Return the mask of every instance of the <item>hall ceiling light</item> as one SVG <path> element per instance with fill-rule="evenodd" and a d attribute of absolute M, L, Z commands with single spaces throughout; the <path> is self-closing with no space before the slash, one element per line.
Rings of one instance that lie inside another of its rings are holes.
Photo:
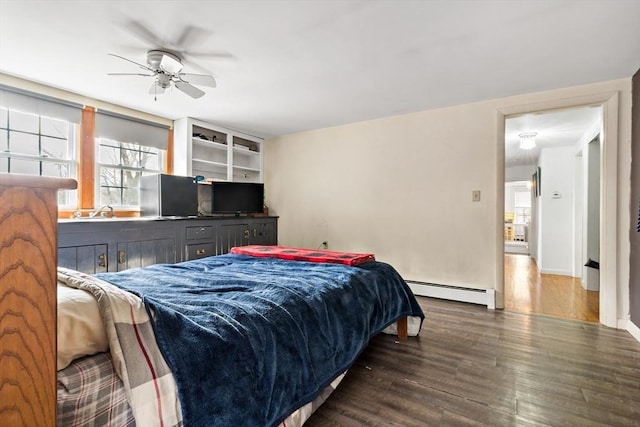
<path fill-rule="evenodd" d="M 537 133 L 535 132 L 526 132 L 518 135 L 520 139 L 520 149 L 527 150 L 533 149 L 536 145 L 536 139 Z"/>

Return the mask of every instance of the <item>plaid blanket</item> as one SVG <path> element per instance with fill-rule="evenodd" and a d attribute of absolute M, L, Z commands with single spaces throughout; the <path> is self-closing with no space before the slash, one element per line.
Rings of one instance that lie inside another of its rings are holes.
<path fill-rule="evenodd" d="M 108 427 L 135 427 L 135 423 L 122 382 L 115 372 L 113 367 L 112 360 L 109 353 L 98 353 L 98 354 L 76 360 L 68 367 L 58 372 L 57 379 L 57 425 L 67 427 L 93 426 Z"/>
<path fill-rule="evenodd" d="M 91 276 L 75 271 L 58 267 L 58 280 L 70 287 L 86 290 L 96 297 L 105 326 L 114 367 L 124 386 L 127 397 L 138 426 L 160 426 L 169 427 L 182 425 L 182 416 L 174 377 L 166 363 L 156 343 L 149 317 L 144 305 L 139 298 L 108 283 Z"/>
<path fill-rule="evenodd" d="M 148 314 L 140 298 L 98 278 L 72 270 L 58 267 L 58 280 L 68 286 L 88 291 L 95 296 L 105 325 L 114 369 L 121 380 L 137 426 L 161 426 L 165 427 L 182 426 L 182 415 L 175 380 L 157 345 Z M 315 399 L 296 410 L 281 423 L 278 427 L 300 427 L 333 391 L 344 377 L 344 372 L 322 391 Z M 92 419 L 92 414 L 82 414 L 83 420 Z M 96 418 L 96 423 L 91 425 L 103 425 L 100 418 Z M 66 402 L 67 406 L 75 404 L 82 406 L 77 402 Z M 116 419 L 116 425 L 125 425 L 127 421 L 121 424 Z M 118 420 L 127 419 L 123 414 Z"/>

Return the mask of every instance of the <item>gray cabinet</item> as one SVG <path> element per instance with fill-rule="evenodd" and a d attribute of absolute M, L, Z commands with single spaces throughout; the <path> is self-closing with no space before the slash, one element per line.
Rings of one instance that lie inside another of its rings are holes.
<path fill-rule="evenodd" d="M 67 220 L 59 222 L 58 251 L 58 265 L 91 274 L 103 272 L 121 271 L 131 268 L 145 266 L 158 263 L 174 263 L 180 261 L 176 250 L 179 243 L 175 228 L 169 221 L 153 221 L 117 219 L 93 219 L 91 220 Z"/>
<path fill-rule="evenodd" d="M 192 244 L 187 244 L 185 248 L 185 260 L 192 260 L 212 256 L 216 254 L 216 249 L 214 243 L 194 243 Z"/>
<path fill-rule="evenodd" d="M 121 242 L 117 243 L 117 272 L 131 268 L 142 267 L 154 264 L 163 263 L 176 263 L 176 242 L 174 238 L 161 238 L 159 239 L 154 239 L 135 241 Z"/>
<path fill-rule="evenodd" d="M 231 223 L 220 223 L 220 235 L 218 241 L 218 254 L 228 253 L 232 247 L 236 246 L 257 245 L 277 245 L 277 221 L 273 218 L 261 218 L 259 217 Z"/>
<path fill-rule="evenodd" d="M 218 231 L 216 225 L 206 220 L 198 220 L 198 223 L 191 222 L 190 224 L 185 227 L 185 243 L 184 247 L 185 251 L 185 256 L 184 260 L 192 260 L 217 255 L 216 244 Z"/>
<path fill-rule="evenodd" d="M 250 229 L 249 244 L 254 245 L 273 245 L 277 244 L 277 223 L 274 221 L 264 221 L 256 220 Z"/>
<path fill-rule="evenodd" d="M 64 220 L 59 222 L 58 254 L 58 265 L 91 274 L 118 271 L 160 263 L 173 263 L 228 253 L 233 246 L 242 246 L 250 244 L 261 244 L 266 245 L 277 244 L 277 217 L 243 217 L 237 218 L 217 217 L 215 218 L 186 218 L 172 219 L 154 218 L 78 220 Z"/>
<path fill-rule="evenodd" d="M 220 225 L 220 236 L 218 240 L 218 247 L 217 245 L 218 254 L 228 253 L 233 246 L 245 246 L 249 244 L 249 239 L 250 233 L 249 228 L 249 224 L 245 223 L 229 223 Z"/>
<path fill-rule="evenodd" d="M 189 260 L 228 253 L 233 246 L 245 246 L 250 244 L 273 245 L 277 244 L 277 217 L 247 217 L 233 218 L 219 217 L 221 218 L 191 220 L 185 230 L 184 260 Z"/>
<path fill-rule="evenodd" d="M 84 245 L 58 248 L 58 265 L 64 267 L 91 274 L 102 273 L 108 271 L 108 246 L 105 244 L 98 244 L 94 245 Z"/>

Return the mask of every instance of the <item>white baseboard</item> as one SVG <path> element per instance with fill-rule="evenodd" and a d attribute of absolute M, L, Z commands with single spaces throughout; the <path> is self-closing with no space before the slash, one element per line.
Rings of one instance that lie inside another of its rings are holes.
<path fill-rule="evenodd" d="M 631 320 L 627 320 L 626 323 L 626 329 L 636 340 L 640 342 L 640 327 L 634 324 Z"/>
<path fill-rule="evenodd" d="M 553 269 L 547 269 L 543 268 L 539 270 L 541 274 L 559 275 L 568 276 L 572 276 L 572 272 L 567 270 Z"/>
<path fill-rule="evenodd" d="M 474 289 L 451 286 L 412 281 L 407 281 L 407 283 L 415 295 L 437 298 L 476 304 L 485 305 L 490 309 L 495 309 L 495 289 Z"/>

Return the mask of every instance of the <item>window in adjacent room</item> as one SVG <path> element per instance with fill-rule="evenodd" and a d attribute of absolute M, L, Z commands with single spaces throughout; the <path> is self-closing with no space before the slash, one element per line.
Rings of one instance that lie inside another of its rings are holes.
<path fill-rule="evenodd" d="M 111 112 L 99 110 L 96 114 L 96 204 L 100 206 L 109 205 L 123 208 L 138 209 L 140 204 L 139 185 L 141 176 L 151 174 L 163 173 L 163 155 L 167 149 L 168 135 L 168 127 L 155 123 Z"/>
<path fill-rule="evenodd" d="M 530 191 L 515 191 L 514 196 L 514 202 L 515 218 L 514 223 L 519 224 L 529 224 L 531 220 L 531 196 Z"/>
<path fill-rule="evenodd" d="M 99 187 L 98 199 L 101 206 L 106 205 L 128 207 L 139 207 L 139 188 L 140 176 L 148 174 L 157 174 L 162 172 L 162 150 L 134 143 L 127 143 L 102 138 L 98 140 L 97 161 L 97 168 Z"/>
<path fill-rule="evenodd" d="M 75 123 L 64 120 L 26 112 L 0 107 L 0 173 L 12 173 L 77 179 L 76 143 L 77 127 Z M 77 202 L 77 191 L 59 191 L 58 196 L 58 202 L 61 207 L 75 207 Z"/>

